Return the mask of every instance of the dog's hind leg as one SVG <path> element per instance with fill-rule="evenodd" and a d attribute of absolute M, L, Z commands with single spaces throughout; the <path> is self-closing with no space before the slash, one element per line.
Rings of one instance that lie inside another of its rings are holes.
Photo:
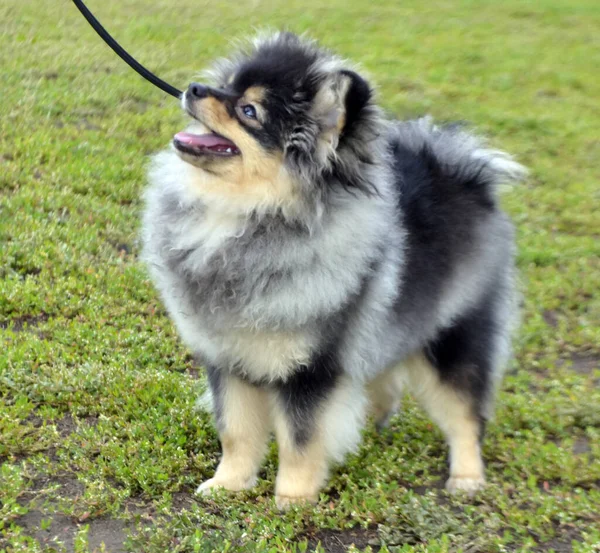
<path fill-rule="evenodd" d="M 271 425 L 267 394 L 264 390 L 237 377 L 214 369 L 209 369 L 208 374 L 213 398 L 216 421 L 222 448 L 222 457 L 214 477 L 206 481 L 199 486 L 197 493 L 207 493 L 211 488 L 220 487 L 234 491 L 252 487 L 255 483 L 261 462 L 266 452 Z"/>
<path fill-rule="evenodd" d="M 369 383 L 367 388 L 369 396 L 370 412 L 374 420 L 377 430 L 380 431 L 387 426 L 391 417 L 399 410 L 402 394 L 406 380 L 405 372 L 401 366 L 394 366 L 387 369 L 378 375 Z"/>
<path fill-rule="evenodd" d="M 367 401 L 363 383 L 354 383 L 350 378 L 329 370 L 328 366 L 316 366 L 303 369 L 275 389 L 271 397 L 275 430 L 279 451 L 279 467 L 276 485 L 276 503 L 279 508 L 285 508 L 293 504 L 316 501 L 320 490 L 326 482 L 331 461 L 342 461 L 345 454 L 355 448 L 360 439 L 360 431 L 364 422 Z"/>
<path fill-rule="evenodd" d="M 445 486 L 451 491 L 462 490 L 473 492 L 484 485 L 484 468 L 481 456 L 481 444 L 483 437 L 485 420 L 489 417 L 493 400 L 495 384 L 508 358 L 513 312 L 513 300 L 509 287 L 497 286 L 470 312 L 457 319 L 447 328 L 439 332 L 438 336 L 427 346 L 422 354 L 411 358 L 406 365 L 409 386 L 444 433 L 450 448 L 450 477 Z"/>
<path fill-rule="evenodd" d="M 450 491 L 464 490 L 474 492 L 485 484 L 484 469 L 480 448 L 480 439 L 483 427 L 470 398 L 454 388 L 449 384 L 442 381 L 435 367 L 421 354 L 407 360 L 404 365 L 407 372 L 409 389 L 428 412 L 432 419 L 443 431 L 450 449 L 450 476 L 445 487 Z"/>

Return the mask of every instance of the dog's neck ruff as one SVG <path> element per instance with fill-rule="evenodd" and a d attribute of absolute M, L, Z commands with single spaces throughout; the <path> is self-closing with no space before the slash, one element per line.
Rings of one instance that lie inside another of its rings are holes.
<path fill-rule="evenodd" d="M 84 4 L 83 0 L 72 0 L 84 17 L 93 28 L 114 52 L 139 74 L 147 80 L 165 92 L 179 99 L 183 95 L 181 91 L 169 84 L 159 78 L 139 63 L 123 48 L 116 41 L 106 30 Z"/>

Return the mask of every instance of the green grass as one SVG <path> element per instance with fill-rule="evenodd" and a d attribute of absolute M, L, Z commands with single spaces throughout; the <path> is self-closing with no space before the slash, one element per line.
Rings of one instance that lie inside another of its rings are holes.
<path fill-rule="evenodd" d="M 0 552 L 133 551 L 145 553 L 231 551 L 263 552 L 343 551 L 434 552 L 570 551 L 580 553 L 600 550 L 600 138 L 600 5 L 597 0 L 379 1 L 332 0 L 317 5 L 305 0 L 231 2 L 90 0 L 90 7 L 127 49 L 169 82 L 184 88 L 209 59 L 227 52 L 229 40 L 266 26 L 306 31 L 343 55 L 360 62 L 379 84 L 382 105 L 402 118 L 430 112 L 439 120 L 467 120 L 492 138 L 492 144 L 512 152 L 532 170 L 530 179 L 503 198 L 518 227 L 519 259 L 525 302 L 516 356 L 502 391 L 484 448 L 490 484 L 473 502 L 448 497 L 440 488 L 446 472 L 446 452 L 439 432 L 409 398 L 403 412 L 381 436 L 368 429 L 362 449 L 335 472 L 317 507 L 276 513 L 272 497 L 277 453 L 272 449 L 256 489 L 239 495 L 195 498 L 194 487 L 213 473 L 220 449 L 210 418 L 193 407 L 204 384 L 169 321 L 137 256 L 141 199 L 147 155 L 165 146 L 184 121 L 176 102 L 134 75 L 97 37 L 69 2 L 2 1 L 0 8 L 0 251 Z"/>

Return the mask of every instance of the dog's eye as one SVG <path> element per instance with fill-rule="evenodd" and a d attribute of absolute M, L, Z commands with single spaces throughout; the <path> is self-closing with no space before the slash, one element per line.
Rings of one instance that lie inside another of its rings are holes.
<path fill-rule="evenodd" d="M 256 110 L 252 105 L 248 104 L 241 107 L 241 110 L 246 117 L 250 119 L 257 119 L 257 115 Z"/>

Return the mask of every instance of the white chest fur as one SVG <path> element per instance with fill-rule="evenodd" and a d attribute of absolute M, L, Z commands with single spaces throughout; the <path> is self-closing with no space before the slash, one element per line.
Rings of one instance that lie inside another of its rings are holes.
<path fill-rule="evenodd" d="M 259 331 L 248 329 L 232 329 L 231 331 L 211 336 L 205 345 L 211 352 L 215 362 L 222 366 L 235 367 L 236 371 L 244 373 L 253 380 L 285 380 L 298 365 L 307 365 L 310 359 L 313 342 L 312 337 L 308 331 L 282 332 L 274 331 Z"/>
<path fill-rule="evenodd" d="M 222 367 L 229 367 L 247 374 L 252 380 L 266 380 L 285 379 L 296 366 L 309 362 L 314 342 L 313 334 L 307 330 L 284 331 L 280 330 L 260 329 L 234 324 L 228 329 L 210 327 L 210 322 L 190 308 L 191 303 L 185 294 L 178 294 L 173 282 L 168 290 L 163 287 L 163 296 L 186 344 L 208 361 Z M 243 235 L 245 220 L 207 209 L 198 220 L 178 221 L 176 232 L 172 234 L 171 248 L 179 250 L 191 250 L 195 252 L 186 263 L 187 269 L 202 271 L 202 266 L 214 254 L 221 249 L 226 240 Z"/>

